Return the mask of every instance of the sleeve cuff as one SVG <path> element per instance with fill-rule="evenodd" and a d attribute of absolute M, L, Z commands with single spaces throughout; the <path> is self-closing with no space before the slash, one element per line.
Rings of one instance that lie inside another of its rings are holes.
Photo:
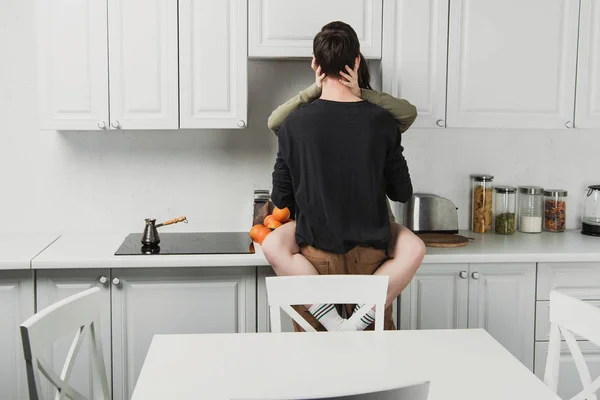
<path fill-rule="evenodd" d="M 366 89 L 361 89 L 361 98 L 364 100 L 369 102 L 373 104 L 379 105 L 378 102 L 378 92 L 372 90 Z"/>

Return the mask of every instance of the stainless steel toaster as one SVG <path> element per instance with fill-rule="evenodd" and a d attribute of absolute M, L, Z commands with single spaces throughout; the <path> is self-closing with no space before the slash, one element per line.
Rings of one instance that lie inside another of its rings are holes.
<path fill-rule="evenodd" d="M 458 233 L 458 215 L 457 208 L 451 200 L 434 194 L 424 193 L 414 193 L 412 197 L 404 207 L 404 225 L 416 233 Z"/>

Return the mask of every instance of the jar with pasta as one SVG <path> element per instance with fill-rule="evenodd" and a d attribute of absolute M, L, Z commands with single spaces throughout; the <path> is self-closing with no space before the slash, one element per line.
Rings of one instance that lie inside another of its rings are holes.
<path fill-rule="evenodd" d="M 566 225 L 567 191 L 558 189 L 547 189 L 543 191 L 544 199 L 544 230 L 548 232 L 564 232 Z"/>
<path fill-rule="evenodd" d="M 493 204 L 493 181 L 494 177 L 490 175 L 471 175 L 471 228 L 473 232 L 480 233 L 486 233 L 491 231 L 493 214 L 492 208 Z"/>

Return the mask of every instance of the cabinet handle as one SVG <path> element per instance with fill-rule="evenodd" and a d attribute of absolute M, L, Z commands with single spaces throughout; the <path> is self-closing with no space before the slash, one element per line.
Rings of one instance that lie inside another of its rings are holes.
<path fill-rule="evenodd" d="M 118 120 L 115 120 L 115 121 L 111 123 L 111 126 L 115 129 L 120 129 L 120 124 Z"/>
<path fill-rule="evenodd" d="M 102 130 L 106 129 L 106 123 L 103 121 L 99 121 L 97 125 L 99 129 L 103 129 Z"/>
<path fill-rule="evenodd" d="M 472 278 L 476 280 L 480 279 L 480 273 L 476 272 L 473 272 L 472 274 Z"/>
<path fill-rule="evenodd" d="M 442 119 L 440 119 L 436 121 L 437 126 L 440 127 L 445 127 L 445 121 Z"/>
<path fill-rule="evenodd" d="M 568 129 L 572 129 L 573 127 L 573 122 L 571 121 L 567 121 L 565 125 Z"/>
<path fill-rule="evenodd" d="M 114 277 L 112 281 L 113 285 L 118 286 L 120 285 L 120 279 L 118 277 Z"/>
<path fill-rule="evenodd" d="M 468 275 L 467 271 L 460 271 L 459 275 L 461 279 L 467 279 Z"/>
<path fill-rule="evenodd" d="M 238 126 L 238 127 L 242 128 L 246 126 L 246 125 L 245 121 L 241 120 L 239 120 L 237 124 Z"/>
<path fill-rule="evenodd" d="M 99 278 L 99 282 L 104 285 L 105 284 L 108 282 L 108 278 L 106 276 L 102 276 Z"/>

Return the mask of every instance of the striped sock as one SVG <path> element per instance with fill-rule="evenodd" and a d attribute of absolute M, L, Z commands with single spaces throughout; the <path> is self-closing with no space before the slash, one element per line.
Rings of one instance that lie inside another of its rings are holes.
<path fill-rule="evenodd" d="M 343 323 L 346 320 L 340 316 L 334 304 L 314 304 L 309 308 L 309 312 L 329 331 L 336 331 Z"/>
<path fill-rule="evenodd" d="M 364 316 L 360 318 L 356 324 L 356 327 L 358 331 L 360 331 L 364 330 L 370 325 L 375 322 L 375 311 L 372 307 Z M 355 307 L 354 312 L 357 312 L 361 307 L 365 306 L 364 304 L 360 305 L 357 304 Z"/>

